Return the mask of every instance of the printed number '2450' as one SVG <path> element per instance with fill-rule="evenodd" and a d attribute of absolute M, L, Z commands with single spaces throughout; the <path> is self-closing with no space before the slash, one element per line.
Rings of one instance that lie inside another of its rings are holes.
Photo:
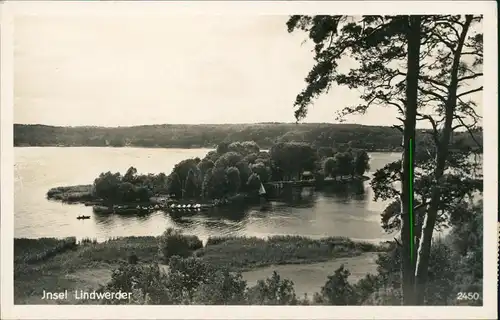
<path fill-rule="evenodd" d="M 458 292 L 457 295 L 457 300 L 477 300 L 480 298 L 480 294 L 477 292 Z"/>

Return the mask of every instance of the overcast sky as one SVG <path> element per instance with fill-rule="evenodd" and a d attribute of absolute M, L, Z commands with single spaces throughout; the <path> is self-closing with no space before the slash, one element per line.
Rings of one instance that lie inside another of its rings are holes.
<path fill-rule="evenodd" d="M 35 123 L 70 126 L 86 125 L 119 126 L 170 123 L 223 123 L 294 122 L 293 103 L 297 94 L 304 88 L 304 78 L 314 63 L 310 44 L 304 44 L 305 34 L 289 34 L 285 28 L 286 16 L 228 16 L 220 16 L 118 17 L 66 17 L 26 16 L 15 19 L 14 66 L 15 73 L 14 92 L 14 122 L 19 123 Z M 336 87 L 317 100 L 306 118 L 305 122 L 335 122 L 335 112 L 343 107 L 359 103 L 357 91 Z M 390 125 L 396 123 L 394 110 L 388 108 L 383 111 L 375 110 L 361 117 L 351 117 L 348 122 L 367 124 Z"/>

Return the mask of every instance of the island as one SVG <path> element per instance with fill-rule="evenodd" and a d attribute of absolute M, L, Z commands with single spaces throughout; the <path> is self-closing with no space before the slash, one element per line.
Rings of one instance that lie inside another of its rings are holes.
<path fill-rule="evenodd" d="M 215 149 L 208 152 L 203 159 L 197 158 L 186 159 L 176 164 L 169 175 L 162 172 L 157 174 L 138 174 L 136 167 L 130 167 L 125 174 L 108 172 L 102 173 L 94 180 L 93 184 L 85 185 L 56 187 L 47 191 L 47 199 L 70 203 L 82 203 L 88 206 L 92 206 L 95 213 L 142 214 L 162 209 L 171 212 L 195 212 L 207 210 L 216 206 L 245 202 L 252 202 L 279 197 L 293 188 L 312 187 L 319 189 L 325 186 L 345 185 L 370 179 L 363 174 L 369 169 L 369 157 L 367 151 L 351 148 L 338 149 L 323 147 L 318 148 L 308 143 L 292 142 L 280 142 L 273 144 L 268 151 L 263 151 L 255 141 L 220 143 Z"/>

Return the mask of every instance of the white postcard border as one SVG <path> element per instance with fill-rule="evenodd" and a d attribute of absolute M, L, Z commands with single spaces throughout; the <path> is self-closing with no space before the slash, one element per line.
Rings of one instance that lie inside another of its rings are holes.
<path fill-rule="evenodd" d="M 460 319 L 497 318 L 497 271 L 498 249 L 497 218 L 498 207 L 497 200 L 498 136 L 497 131 L 498 107 L 497 56 L 497 10 L 495 1 L 295 1 L 176 1 L 172 2 L 140 1 L 113 2 L 67 1 L 6 1 L 0 6 L 1 14 L 0 26 L 1 36 L 1 115 L 1 252 L 1 318 L 6 319 L 212 319 L 378 319 L 386 318 L 399 319 Z M 483 307 L 440 307 L 324 306 L 288 306 L 284 307 L 258 306 L 66 306 L 13 305 L 13 248 L 14 226 L 13 201 L 14 181 L 13 173 L 14 163 L 13 134 L 13 42 L 14 38 L 13 19 L 18 14 L 39 15 L 83 15 L 96 14 L 100 15 L 231 14 L 299 14 L 464 14 L 468 13 L 483 14 L 484 48 L 484 89 L 483 93 L 484 157 L 484 280 Z"/>

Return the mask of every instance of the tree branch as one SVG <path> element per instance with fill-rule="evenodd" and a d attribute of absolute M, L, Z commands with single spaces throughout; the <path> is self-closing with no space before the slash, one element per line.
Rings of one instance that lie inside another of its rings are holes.
<path fill-rule="evenodd" d="M 434 131 L 430 132 L 430 133 L 433 138 L 434 142 L 438 147 L 439 143 L 439 133 L 436 122 L 435 121 L 430 115 L 424 115 L 417 113 L 417 116 L 419 116 L 422 118 L 418 120 L 427 120 L 431 123 L 432 129 Z"/>
<path fill-rule="evenodd" d="M 483 76 L 483 73 L 474 73 L 473 75 L 465 76 L 461 78 L 458 79 L 458 82 L 462 82 L 461 81 L 473 79 L 478 77 Z"/>
<path fill-rule="evenodd" d="M 481 150 L 483 148 L 481 144 L 481 143 L 478 142 L 473 133 L 471 129 L 470 130 L 470 126 L 466 125 L 462 118 L 463 117 L 457 116 L 454 117 L 460 122 L 462 127 L 465 127 L 467 131 L 472 139 Z"/>
<path fill-rule="evenodd" d="M 475 89 L 470 90 L 457 95 L 457 98 L 470 94 L 481 91 L 483 90 L 483 86 L 481 86 Z"/>
<path fill-rule="evenodd" d="M 476 55 L 482 58 L 483 58 L 483 54 L 478 52 L 464 52 L 463 51 L 462 56 L 465 55 Z"/>
<path fill-rule="evenodd" d="M 445 87 L 443 88 L 448 88 L 449 85 L 445 84 L 445 83 L 438 81 L 427 76 L 421 75 L 420 74 L 419 78 L 424 81 L 427 82 L 440 86 Z M 439 89 L 442 90 L 444 89 Z"/>
<path fill-rule="evenodd" d="M 400 125 L 393 125 L 392 127 L 397 129 L 398 130 L 402 133 L 404 132 L 403 127 Z"/>
<path fill-rule="evenodd" d="M 418 87 L 418 88 L 422 93 L 430 95 L 435 97 L 442 101 L 444 103 L 446 103 L 446 98 L 436 93 L 425 89 L 421 87 Z"/>
<path fill-rule="evenodd" d="M 445 45 L 449 48 L 452 53 L 455 54 L 455 48 L 451 42 L 450 43 L 449 39 L 444 39 L 444 37 L 435 32 L 432 32 L 433 37 L 434 36 Z"/>

